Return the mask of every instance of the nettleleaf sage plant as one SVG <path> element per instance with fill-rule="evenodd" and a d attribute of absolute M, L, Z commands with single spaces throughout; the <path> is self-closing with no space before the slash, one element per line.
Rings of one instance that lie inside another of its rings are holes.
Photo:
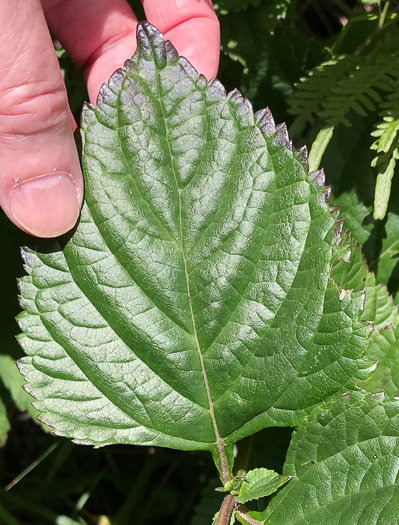
<path fill-rule="evenodd" d="M 376 364 L 365 356 L 371 327 L 360 318 L 365 295 L 345 284 L 350 272 L 339 272 L 336 263 L 350 265 L 350 245 L 341 241 L 342 220 L 337 219 L 338 209 L 330 209 L 322 171 L 308 173 L 305 151 L 294 152 L 284 125 L 276 126 L 268 109 L 253 113 L 251 105 L 237 90 L 228 94 L 217 80 L 206 81 L 150 24 L 139 24 L 137 53 L 101 89 L 97 107 L 86 105 L 82 116 L 83 162 L 86 185 L 85 203 L 74 235 L 35 250 L 24 249 L 27 274 L 20 282 L 23 311 L 19 318 L 23 334 L 18 338 L 27 355 L 19 364 L 42 420 L 58 435 L 98 447 L 115 443 L 210 451 L 220 474 L 225 500 L 213 523 L 285 524 L 316 523 L 355 523 L 371 500 L 374 516 L 399 509 L 396 475 L 398 471 L 399 403 L 368 394 L 358 385 L 369 378 Z M 282 476 L 262 466 L 250 472 L 234 472 L 234 444 L 243 438 L 270 426 L 296 427 Z M 264 512 L 248 511 L 247 502 L 277 492 Z"/>

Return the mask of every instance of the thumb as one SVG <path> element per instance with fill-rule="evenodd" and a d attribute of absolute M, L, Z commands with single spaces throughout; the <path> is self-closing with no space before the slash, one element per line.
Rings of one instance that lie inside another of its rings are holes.
<path fill-rule="evenodd" d="M 0 34 L 0 204 L 4 211 L 17 226 L 34 235 L 42 237 L 51 237 L 61 235 L 73 227 L 79 215 L 83 194 L 83 184 L 80 167 L 69 118 L 66 93 L 58 63 L 39 0 L 0 0 L 0 18 L 2 22 L 2 30 Z"/>

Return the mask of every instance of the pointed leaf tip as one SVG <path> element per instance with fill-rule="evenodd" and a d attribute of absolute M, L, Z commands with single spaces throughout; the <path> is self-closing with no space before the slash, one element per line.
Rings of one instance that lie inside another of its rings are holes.
<path fill-rule="evenodd" d="M 169 61 L 177 60 L 178 56 L 177 50 L 169 40 L 164 40 L 163 35 L 158 29 L 148 22 L 144 21 L 139 23 L 136 30 L 137 36 L 137 52 L 149 61 L 153 56 L 157 62 L 158 66 L 165 67 Z"/>

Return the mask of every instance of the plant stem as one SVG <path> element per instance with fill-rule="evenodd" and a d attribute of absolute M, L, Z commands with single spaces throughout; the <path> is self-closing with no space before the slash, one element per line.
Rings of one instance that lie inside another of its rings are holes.
<path fill-rule="evenodd" d="M 224 499 L 220 509 L 219 514 L 216 525 L 229 525 L 231 516 L 234 506 L 236 498 L 232 495 L 231 494 L 227 494 Z"/>
<path fill-rule="evenodd" d="M 12 481 L 5 487 L 4 491 L 9 491 L 13 487 L 29 473 L 38 465 L 50 454 L 59 446 L 60 442 L 60 441 L 54 443 L 34 461 L 21 473 Z"/>
<path fill-rule="evenodd" d="M 377 28 L 380 30 L 383 28 L 388 12 L 390 6 L 391 0 L 387 0 L 387 1 L 384 6 L 383 10 L 379 19 Z"/>
<path fill-rule="evenodd" d="M 354 55 L 358 55 L 362 53 L 370 44 L 377 35 L 390 24 L 394 20 L 392 20 L 385 25 L 385 21 L 388 14 L 389 9 L 391 1 L 387 0 L 382 11 L 375 30 L 364 40 L 354 52 Z"/>

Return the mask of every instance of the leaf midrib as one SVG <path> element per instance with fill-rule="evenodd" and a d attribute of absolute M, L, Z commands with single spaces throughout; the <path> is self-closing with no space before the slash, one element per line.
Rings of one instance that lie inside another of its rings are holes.
<path fill-rule="evenodd" d="M 158 67 L 156 70 L 156 86 L 158 94 L 157 100 L 159 103 L 165 128 L 165 139 L 168 149 L 169 156 L 171 161 L 171 167 L 176 187 L 178 198 L 179 220 L 180 247 L 184 266 L 186 281 L 187 295 L 194 333 L 194 336 L 203 375 L 209 406 L 209 411 L 215 435 L 215 441 L 218 451 L 222 481 L 225 482 L 230 478 L 227 460 L 224 450 L 224 444 L 220 435 L 216 419 L 203 355 L 198 338 L 195 317 L 193 310 L 190 293 L 190 287 L 189 276 L 187 268 L 187 261 L 184 248 L 184 243 L 182 223 L 182 214 L 181 191 L 179 187 L 178 180 L 174 163 L 174 158 L 169 137 L 170 133 L 167 124 L 166 112 L 162 98 L 161 87 L 161 81 Z"/>

